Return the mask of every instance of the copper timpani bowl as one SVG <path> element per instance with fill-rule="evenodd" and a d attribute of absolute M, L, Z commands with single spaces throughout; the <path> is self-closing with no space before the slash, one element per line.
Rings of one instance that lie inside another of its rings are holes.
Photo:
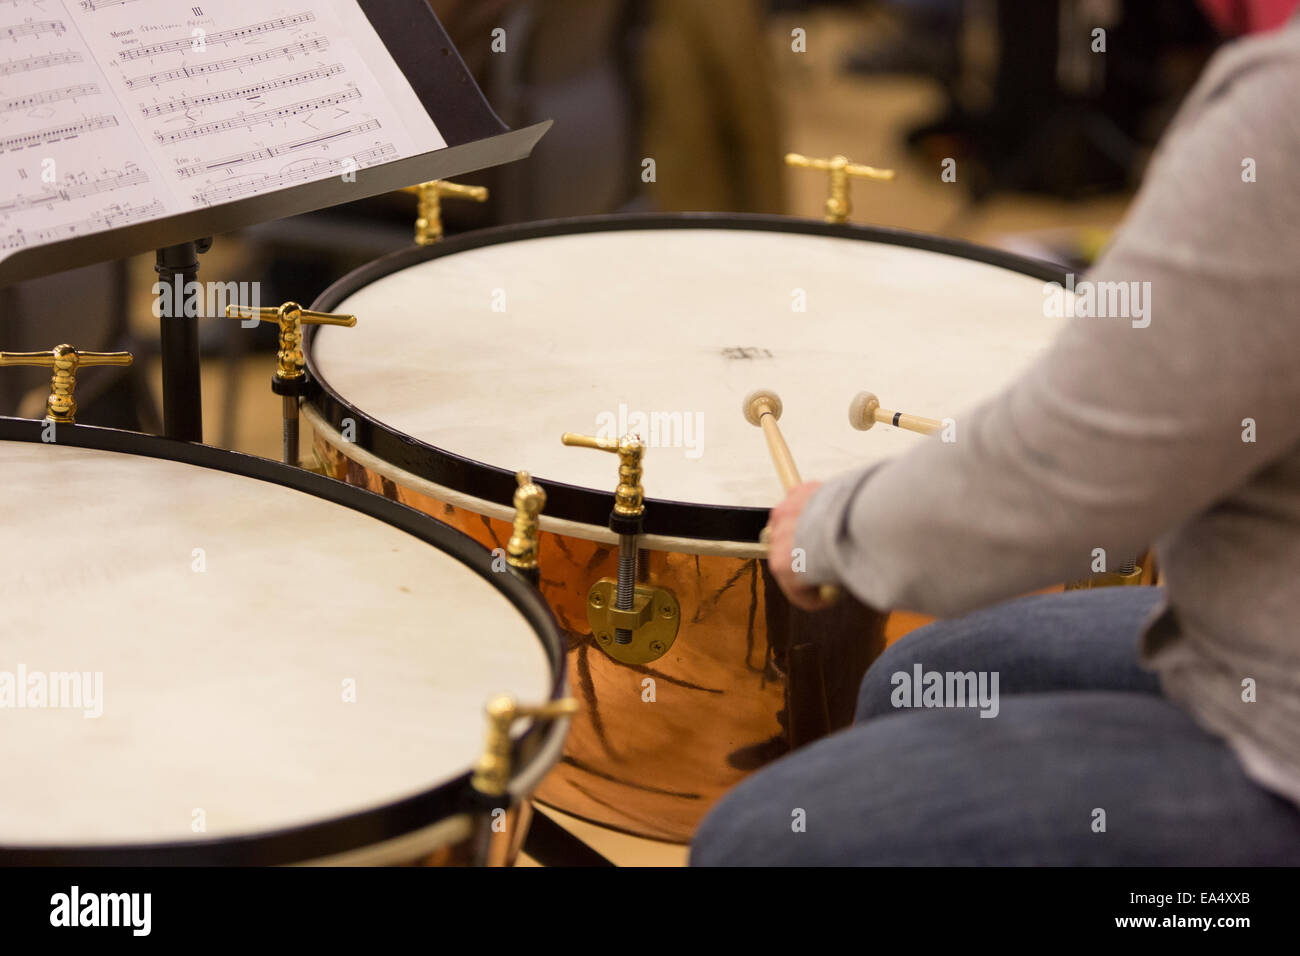
<path fill-rule="evenodd" d="M 656 489 L 667 485 L 668 453 L 653 448 L 646 454 L 644 535 L 640 540 L 640 578 L 670 591 L 680 605 L 680 631 L 668 651 L 649 663 L 621 663 L 603 650 L 588 621 L 589 588 L 617 571 L 617 538 L 607 527 L 614 483 L 613 458 L 602 462 L 610 480 L 573 481 L 542 459 L 564 430 L 582 430 L 588 410 L 618 407 L 614 390 L 588 387 L 598 377 L 615 380 L 643 348 L 669 369 L 675 339 L 684 354 L 699 355 L 710 311 L 697 303 L 726 271 L 731 283 L 719 290 L 719 310 L 749 308 L 743 287 L 761 280 L 762 266 L 746 273 L 745 249 L 775 242 L 805 250 L 816 274 L 800 276 L 814 302 L 823 300 L 859 250 L 903 305 L 932 286 L 982 301 L 965 276 L 1014 289 L 1019 304 L 1038 309 L 1043 281 L 1062 279 L 1058 270 L 1010 254 L 908 233 L 772 217 L 693 215 L 597 217 L 490 229 L 386 256 L 341 279 L 315 301 L 314 309 L 358 314 L 357 329 L 311 329 L 305 350 L 317 391 L 303 405 L 325 473 L 433 515 L 491 549 L 506 547 L 515 469 L 528 469 L 548 493 L 540 550 L 541 590 L 567 637 L 570 681 L 583 707 L 566 741 L 564 758 L 536 792 L 539 800 L 587 820 L 648 837 L 685 843 L 708 808 L 751 770 L 852 721 L 860 678 L 883 647 L 886 617 L 849 599 L 816 616 L 795 610 L 773 584 L 759 538 L 777 487 L 758 432 L 741 420 L 740 397 L 783 361 L 780 349 L 726 349 L 725 366 L 693 377 L 736 380 L 712 420 L 743 453 L 705 459 L 706 471 L 736 470 L 768 497 L 766 504 L 730 504 Z M 659 294 L 672 301 L 658 321 L 633 331 L 610 318 Z M 596 262 L 596 238 L 607 248 L 640 241 L 667 254 Z M 858 432 L 836 438 L 842 447 L 902 447 L 913 438 L 879 428 L 866 443 Z M 811 405 L 786 398 L 793 445 L 803 467 L 809 444 L 793 419 Z M 711 257 L 673 253 L 676 239 L 715 243 L 722 251 Z M 485 308 L 497 286 L 513 291 L 509 322 Z M 500 454 L 466 450 L 463 439 L 489 433 L 501 441 Z M 922 271 L 919 286 L 888 275 L 895 256 Z M 548 419 L 539 407 L 544 399 L 571 403 L 576 411 Z M 1011 332 L 1008 365 L 1024 361 L 1032 350 Z M 591 343 L 590 367 L 565 351 L 574 343 Z M 509 393 L 518 404 L 503 412 L 496 390 Z M 419 426 L 401 421 L 406 410 L 419 414 Z M 998 293 L 989 292 L 985 308 L 996 313 Z M 846 460 L 804 469 L 850 468 Z M 846 431 L 843 409 L 834 409 L 834 421 Z M 945 286 L 937 278 L 946 268 L 955 277 Z M 558 454 L 606 457 L 566 449 Z M 475 413 L 474 398 L 492 405 Z M 374 388 L 353 386 L 368 375 Z"/>

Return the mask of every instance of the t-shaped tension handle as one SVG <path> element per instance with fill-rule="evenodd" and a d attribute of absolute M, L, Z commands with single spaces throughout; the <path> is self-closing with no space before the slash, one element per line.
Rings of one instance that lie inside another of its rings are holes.
<path fill-rule="evenodd" d="M 640 517 L 644 512 L 644 489 L 641 483 L 643 470 L 642 462 L 646 446 L 637 435 L 625 435 L 621 439 L 601 438 L 566 432 L 561 437 L 562 443 L 568 446 L 591 448 L 617 454 L 620 460 L 619 471 L 619 482 L 615 494 L 614 514 L 624 517 Z"/>
<path fill-rule="evenodd" d="M 0 366 L 32 366 L 53 368 L 53 372 L 47 404 L 46 417 L 50 420 L 59 423 L 74 423 L 77 406 L 74 397 L 77 372 L 81 367 L 108 366 L 130 366 L 134 358 L 127 352 L 112 352 L 80 351 L 67 344 L 61 344 L 46 352 L 0 352 Z"/>
<path fill-rule="evenodd" d="M 844 155 L 836 155 L 828 159 L 810 158 L 797 153 L 787 153 L 785 157 L 786 164 L 793 167 L 823 170 L 829 173 L 829 194 L 825 204 L 825 221 L 834 224 L 847 223 L 851 208 L 850 189 L 850 177 L 864 178 L 882 181 L 893 180 L 896 171 L 889 169 L 880 169 L 850 162 Z"/>
<path fill-rule="evenodd" d="M 486 707 L 488 730 L 485 745 L 471 778 L 471 784 L 480 793 L 493 798 L 507 794 L 512 769 L 511 760 L 512 741 L 511 730 L 518 720 L 529 718 L 544 720 L 554 720 L 574 714 L 578 709 L 577 701 L 571 698 L 563 698 L 534 706 L 522 705 L 506 694 L 490 699 Z"/>
<path fill-rule="evenodd" d="M 301 379 L 305 374 L 305 359 L 302 349 L 302 325 L 330 325 L 352 327 L 356 325 L 355 315 L 330 313 L 303 309 L 297 302 L 287 302 L 277 307 L 266 307 L 254 308 L 241 305 L 227 305 L 226 316 L 243 320 L 254 319 L 265 322 L 276 321 L 279 325 L 279 347 L 275 377 L 278 381 L 290 381 Z"/>
<path fill-rule="evenodd" d="M 441 198 L 456 198 L 484 202 L 490 197 L 487 187 L 463 185 L 443 180 L 433 180 L 402 188 L 404 192 L 418 196 L 417 219 L 415 225 L 415 242 L 422 246 L 432 245 L 441 240 L 444 233 L 441 215 Z"/>
<path fill-rule="evenodd" d="M 528 577 L 537 575 L 540 531 L 539 519 L 546 502 L 546 494 L 543 488 L 535 483 L 527 471 L 518 471 L 516 475 L 517 486 L 513 499 L 515 511 L 511 535 L 507 545 L 507 564 Z"/>

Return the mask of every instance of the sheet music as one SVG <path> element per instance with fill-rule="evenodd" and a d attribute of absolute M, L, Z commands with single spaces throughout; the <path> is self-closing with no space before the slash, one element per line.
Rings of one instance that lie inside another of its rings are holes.
<path fill-rule="evenodd" d="M 165 216 L 330 177 L 444 147 L 446 143 L 355 1 L 341 0 L 0 0 L 0 258 L 27 247 L 117 225 Z"/>

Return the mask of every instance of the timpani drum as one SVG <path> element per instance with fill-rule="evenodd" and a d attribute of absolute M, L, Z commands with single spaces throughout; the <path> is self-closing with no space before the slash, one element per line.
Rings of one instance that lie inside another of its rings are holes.
<path fill-rule="evenodd" d="M 566 721 L 535 722 L 516 738 L 507 793 L 489 801 L 469 783 L 487 735 L 485 704 L 501 692 L 533 705 L 559 699 L 564 687 L 563 645 L 549 610 L 533 587 L 511 573 L 496 573 L 490 555 L 465 536 L 406 507 L 300 469 L 207 447 L 106 429 L 59 424 L 50 444 L 49 423 L 0 418 L 0 517 L 6 536 L 0 559 L 0 757 L 7 779 L 0 791 L 0 864 L 100 865 L 506 862 L 524 837 L 527 796 L 560 756 Z"/>
<path fill-rule="evenodd" d="M 741 417 L 742 398 L 757 388 L 773 389 L 784 401 L 782 428 L 805 478 L 824 478 L 900 454 L 925 438 L 882 426 L 864 434 L 849 427 L 847 409 L 858 390 L 872 390 L 884 405 L 939 419 L 957 415 L 996 393 L 1040 353 L 1061 325 L 1044 313 L 1044 283 L 1064 278 L 1048 265 L 968 244 L 892 231 L 770 217 L 690 215 L 571 220 L 485 230 L 383 258 L 334 284 L 312 307 L 358 315 L 356 328 L 313 328 L 305 351 L 318 391 L 304 406 L 325 471 L 431 513 L 495 549 L 506 543 L 513 468 L 527 468 L 549 493 L 541 546 L 542 588 L 570 641 L 570 678 L 585 707 L 566 743 L 565 758 L 539 789 L 538 799 L 594 822 L 654 838 L 685 842 L 708 807 L 745 774 L 804 742 L 851 722 L 860 676 L 883 645 L 882 616 L 848 600 L 816 616 L 791 607 L 768 576 L 760 537 L 769 508 L 783 496 L 760 433 Z M 588 619 L 596 580 L 615 575 L 618 537 L 608 525 L 616 474 L 610 457 L 560 445 L 562 432 L 639 433 L 644 443 L 645 515 L 639 546 L 642 579 L 669 591 L 681 609 L 678 636 L 652 660 L 630 663 L 612 658 Z"/>

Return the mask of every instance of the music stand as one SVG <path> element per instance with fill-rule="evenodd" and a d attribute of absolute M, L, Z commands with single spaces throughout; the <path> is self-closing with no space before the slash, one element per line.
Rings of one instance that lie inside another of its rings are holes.
<path fill-rule="evenodd" d="M 106 229 L 20 250 L 0 260 L 0 287 L 89 264 L 156 250 L 156 270 L 160 283 L 195 281 L 199 254 L 207 250 L 214 235 L 366 198 L 428 180 L 447 178 L 527 157 L 551 124 L 547 121 L 512 131 L 493 112 L 437 18 L 424 0 L 358 0 L 359 6 L 446 142 L 447 147 L 395 161 L 357 169 L 348 182 L 337 176 L 152 220 Z M 198 316 L 185 316 L 181 303 L 163 296 L 160 323 L 165 437 L 202 442 L 202 419 L 199 368 Z"/>

